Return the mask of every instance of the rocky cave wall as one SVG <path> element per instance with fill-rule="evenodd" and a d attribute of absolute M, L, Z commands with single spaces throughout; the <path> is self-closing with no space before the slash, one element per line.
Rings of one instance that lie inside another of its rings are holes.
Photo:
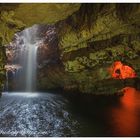
<path fill-rule="evenodd" d="M 46 74 L 43 75 L 40 82 L 46 89 L 58 87 L 62 87 L 66 91 L 79 91 L 83 93 L 102 94 L 111 94 L 115 93 L 119 90 L 126 86 L 137 86 L 138 89 L 140 87 L 137 85 L 138 81 L 134 79 L 118 80 L 112 78 L 109 72 L 109 67 L 116 61 L 121 61 L 125 64 L 132 67 L 136 72 L 138 78 L 140 75 L 139 57 L 140 45 L 140 30 L 139 26 L 140 22 L 140 9 L 139 4 L 100 4 L 82 4 L 79 10 L 70 16 L 66 19 L 57 23 L 56 28 L 58 33 L 58 37 L 59 43 L 58 45 L 60 53 L 60 59 L 63 65 L 57 65 L 49 67 L 45 70 Z"/>
<path fill-rule="evenodd" d="M 55 44 L 58 48 L 60 63 L 51 63 L 43 66 L 39 69 L 38 82 L 38 89 L 50 89 L 60 87 L 67 91 L 79 91 L 83 93 L 104 94 L 112 94 L 129 84 L 132 85 L 136 84 L 135 79 L 121 80 L 112 79 L 108 69 L 112 64 L 112 63 L 119 60 L 128 65 L 132 67 L 136 72 L 138 78 L 140 75 L 140 64 L 139 66 L 140 59 L 139 54 L 140 56 L 140 4 L 77 4 L 61 5 L 57 6 L 56 11 L 54 11 L 53 6 L 48 6 L 50 10 L 48 10 L 49 16 L 50 21 L 41 15 L 45 15 L 38 10 L 40 18 L 37 15 L 36 19 L 33 15 L 34 9 L 31 15 L 25 20 L 21 17 L 22 13 L 27 14 L 26 10 L 32 11 L 30 6 L 28 7 L 19 14 L 19 10 L 24 9 L 24 5 L 18 6 L 17 11 L 15 9 L 15 16 L 18 21 L 22 22 L 21 26 L 16 27 L 16 30 L 11 31 L 16 32 L 24 27 L 28 27 L 34 23 L 54 23 L 57 30 L 58 44 Z M 50 52 L 52 51 L 49 56 L 51 57 L 56 55 L 53 51 L 51 46 Z M 4 41 L 6 34 L 3 33 L 1 38 L 3 43 L 7 42 Z M 43 62 L 49 58 L 45 57 L 39 60 Z M 7 17 L 14 15 L 9 11 Z M 29 17 L 31 18 L 31 22 L 29 22 Z M 65 10 L 68 10 L 65 14 Z M 53 13 L 59 12 L 59 13 L 55 14 Z M 64 16 L 59 16 L 62 14 Z M 36 8 L 40 6 L 36 6 Z M 51 14 L 53 18 L 51 18 Z"/>
<path fill-rule="evenodd" d="M 81 92 L 87 93 L 102 94 L 111 94 L 117 92 L 117 90 L 122 88 L 127 85 L 125 81 L 119 80 L 113 80 L 108 70 L 112 63 L 119 60 L 135 69 L 138 77 L 140 76 L 139 56 L 140 44 L 140 5 L 138 4 L 83 4 L 77 12 L 65 20 L 58 24 L 59 34 L 59 46 L 61 53 L 61 59 L 64 65 L 66 71 L 70 77 L 71 80 L 67 80 L 65 84 L 65 89 L 77 88 Z M 132 81 L 132 85 L 134 85 L 133 80 Z"/>

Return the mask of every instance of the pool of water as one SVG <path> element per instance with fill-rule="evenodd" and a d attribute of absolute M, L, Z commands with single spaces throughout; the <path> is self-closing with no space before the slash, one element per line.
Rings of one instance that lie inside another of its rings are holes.
<path fill-rule="evenodd" d="M 125 95 L 121 97 L 115 102 L 111 101 L 110 103 L 105 103 L 109 101 L 104 99 L 103 100 L 104 96 L 101 100 L 95 100 L 93 104 L 88 108 L 87 108 L 86 104 L 81 105 L 77 106 L 78 102 L 77 100 L 77 104 L 73 103 L 61 95 L 60 94 L 40 93 L 41 92 L 33 93 L 15 92 L 7 93 L 3 93 L 3 95 L 0 99 L 0 136 L 40 136 L 57 137 L 64 136 L 62 137 L 73 136 L 93 136 L 91 137 L 98 136 L 140 136 L 140 92 L 139 92 L 132 88 L 125 88 Z"/>

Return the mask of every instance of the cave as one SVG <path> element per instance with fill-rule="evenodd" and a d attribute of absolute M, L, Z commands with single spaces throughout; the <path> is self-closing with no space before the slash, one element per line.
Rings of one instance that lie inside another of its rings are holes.
<path fill-rule="evenodd" d="M 47 3 L 0 3 L 0 81 L 0 136 L 3 137 L 94 137 L 119 136 L 123 137 L 130 136 L 140 136 L 140 64 L 140 3 Z"/>

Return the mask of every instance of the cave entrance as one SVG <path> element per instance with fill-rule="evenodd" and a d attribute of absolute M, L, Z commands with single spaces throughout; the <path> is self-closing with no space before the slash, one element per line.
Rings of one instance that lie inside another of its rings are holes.
<path fill-rule="evenodd" d="M 137 90 L 138 86 L 137 75 L 134 69 L 130 66 L 126 65 L 120 61 L 115 61 L 109 69 L 110 73 L 112 78 L 120 81 L 121 79 L 122 83 L 121 83 L 122 85 L 122 89 L 118 90 L 118 93 L 120 93 L 120 95 L 129 94 L 133 94 L 137 92 L 140 92 L 138 91 Z"/>
<path fill-rule="evenodd" d="M 136 73 L 134 69 L 127 65 L 124 65 L 121 61 L 117 61 L 115 62 L 114 62 L 110 69 L 112 78 L 117 79 L 121 79 L 132 78 L 136 78 Z"/>

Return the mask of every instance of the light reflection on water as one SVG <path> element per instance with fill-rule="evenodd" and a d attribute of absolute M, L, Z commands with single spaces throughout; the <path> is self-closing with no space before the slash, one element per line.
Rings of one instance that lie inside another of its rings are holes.
<path fill-rule="evenodd" d="M 69 109 L 68 105 L 68 101 L 60 95 L 58 95 L 47 93 L 32 93 L 26 92 L 28 93 L 22 92 L 11 92 L 9 93 L 3 93 L 3 95 L 1 99 L 0 100 L 0 136 L 50 136 L 54 137 L 63 136 L 76 136 L 78 131 L 76 131 L 78 124 L 77 120 L 74 117 Z"/>
<path fill-rule="evenodd" d="M 10 96 L 18 96 L 30 98 L 33 97 L 39 97 L 41 93 L 35 92 L 12 92 L 8 93 L 6 92 L 3 94 Z"/>
<path fill-rule="evenodd" d="M 112 122 L 113 134 L 113 135 L 122 136 L 136 136 L 140 135 L 140 116 L 140 91 L 138 91 L 134 88 L 130 87 L 126 87 L 124 90 L 124 96 L 120 98 L 120 104 L 116 108 L 112 108 L 110 112 L 112 117 L 111 124 Z"/>
<path fill-rule="evenodd" d="M 70 102 L 62 96 L 60 95 L 48 93 L 36 93 L 38 92 L 32 93 L 19 92 L 9 93 L 4 93 L 0 101 L 0 131 L 8 132 L 9 131 L 13 133 L 19 129 L 23 131 L 24 129 L 25 134 L 19 134 L 22 136 L 140 136 L 140 92 L 133 88 L 127 87 L 125 90 L 125 94 L 117 100 L 111 99 L 110 102 L 102 97 L 98 100 L 95 99 L 94 104 L 89 106 L 89 110 L 91 114 L 87 113 L 88 108 L 86 107 L 86 103 L 82 102 L 82 106 L 76 99 L 77 105 L 73 104 L 73 102 Z M 86 111 L 84 113 L 80 113 L 84 110 L 84 106 Z M 30 131 L 31 135 L 25 133 Z M 17 135 L 11 134 L 8 136 L 15 136 Z M 79 105 L 79 107 L 76 106 Z"/>

